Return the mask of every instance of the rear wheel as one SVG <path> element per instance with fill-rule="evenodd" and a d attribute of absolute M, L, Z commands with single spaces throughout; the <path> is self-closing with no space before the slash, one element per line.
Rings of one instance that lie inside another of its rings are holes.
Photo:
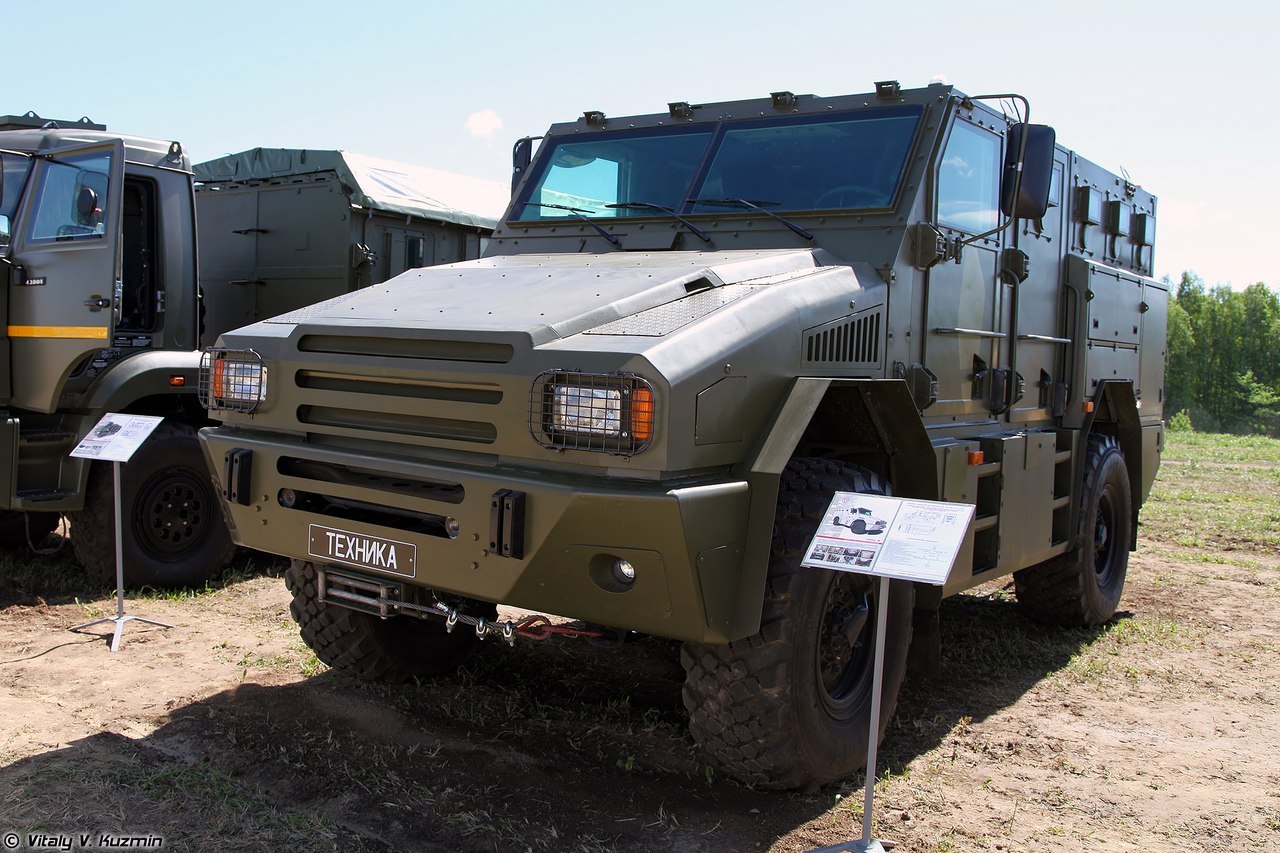
<path fill-rule="evenodd" d="M 1123 455 L 1115 439 L 1109 436 L 1093 435 L 1089 441 L 1082 492 L 1076 546 L 1068 553 L 1014 574 L 1016 594 L 1020 604 L 1036 619 L 1059 624 L 1095 626 L 1108 622 L 1117 610 L 1125 581 L 1133 528 L 1131 487 Z"/>
<path fill-rule="evenodd" d="M 792 459 L 783 472 L 760 633 L 727 645 L 685 644 L 681 658 L 687 674 L 683 694 L 694 738 L 717 765 L 742 780 L 772 788 L 811 787 L 840 780 L 865 765 L 868 745 L 879 585 L 870 576 L 799 566 L 835 490 L 887 494 L 887 486 L 872 473 L 850 465 L 822 459 Z M 914 593 L 910 583 L 894 582 L 890 587 L 879 732 L 881 738 L 894 709 L 905 670 L 911 634 Z"/>
<path fill-rule="evenodd" d="M 123 520 L 123 548 L 125 579 L 128 583 L 171 587 L 199 583 L 217 575 L 228 564 L 235 550 L 193 426 L 178 422 L 163 422 L 123 468 L 122 497 L 126 514 Z M 115 575 L 115 510 L 113 466 L 98 463 L 91 469 L 83 510 L 71 515 L 71 537 L 77 559 L 93 576 L 108 580 Z"/>
<path fill-rule="evenodd" d="M 57 527 L 61 516 L 57 513 L 11 511 L 0 511 L 0 550 L 26 549 L 30 546 L 38 547 Z"/>
<path fill-rule="evenodd" d="M 285 575 L 286 584 L 293 596 L 289 611 L 300 628 L 300 635 L 321 661 L 338 671 L 358 678 L 399 683 L 413 677 L 429 678 L 451 673 L 479 641 L 472 629 L 462 626 L 448 633 L 443 619 L 420 619 L 402 616 L 386 619 L 319 601 L 316 568 L 313 563 L 295 560 Z M 469 601 L 468 614 L 489 619 L 496 616 L 496 605 Z"/>

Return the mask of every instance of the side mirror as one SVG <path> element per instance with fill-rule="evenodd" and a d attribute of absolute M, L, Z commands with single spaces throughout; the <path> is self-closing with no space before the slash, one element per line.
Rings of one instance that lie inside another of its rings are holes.
<path fill-rule="evenodd" d="M 100 213 L 98 209 L 98 196 L 95 190 L 87 186 L 82 186 L 77 194 L 76 207 L 79 223 L 84 224 L 95 224 Z"/>
<path fill-rule="evenodd" d="M 1027 219 L 1039 219 L 1045 215 L 1048 205 L 1054 158 L 1056 135 L 1052 126 L 1018 123 L 1011 127 L 1007 143 L 1001 194 L 1001 211 L 1006 216 Z M 1021 178 L 1019 183 L 1019 155 L 1021 151 Z M 1013 198 L 1017 184 L 1017 199 Z"/>
<path fill-rule="evenodd" d="M 511 188 L 513 193 L 531 162 L 533 146 L 533 137 L 527 137 L 517 140 L 514 146 L 512 158 L 513 168 L 511 183 Z"/>

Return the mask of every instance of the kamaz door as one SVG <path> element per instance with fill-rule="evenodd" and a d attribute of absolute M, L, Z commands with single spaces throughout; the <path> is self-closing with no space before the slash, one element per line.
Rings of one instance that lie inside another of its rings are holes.
<path fill-rule="evenodd" d="M 122 142 L 118 140 L 37 155 L 13 224 L 7 334 L 11 344 L 12 406 L 42 412 L 55 411 L 66 380 L 86 357 L 109 346 L 120 290 L 120 240 L 124 155 Z"/>

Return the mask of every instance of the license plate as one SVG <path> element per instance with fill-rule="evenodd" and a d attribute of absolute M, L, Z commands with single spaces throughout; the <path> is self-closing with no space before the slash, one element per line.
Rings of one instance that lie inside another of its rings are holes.
<path fill-rule="evenodd" d="M 309 540 L 308 555 L 322 561 L 400 575 L 411 578 L 416 576 L 416 545 L 409 543 L 318 525 L 313 523 L 309 527 Z"/>

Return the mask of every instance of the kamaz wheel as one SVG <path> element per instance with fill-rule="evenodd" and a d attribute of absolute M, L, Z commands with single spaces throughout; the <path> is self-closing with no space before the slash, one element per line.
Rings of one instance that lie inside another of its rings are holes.
<path fill-rule="evenodd" d="M 123 468 L 122 503 L 126 510 L 122 528 L 125 579 L 128 584 L 173 587 L 203 582 L 221 572 L 235 551 L 193 426 L 177 422 L 163 422 Z M 90 473 L 83 511 L 71 514 L 71 537 L 76 557 L 91 575 L 103 579 L 115 578 L 115 516 L 114 473 L 111 465 L 95 463 Z"/>
<path fill-rule="evenodd" d="M 1126 577 L 1130 544 L 1133 540 L 1132 498 L 1127 466 L 1116 440 L 1110 436 L 1092 435 L 1088 443 L 1076 544 L 1065 554 L 1013 574 L 1018 602 L 1037 620 L 1059 624 L 1094 626 L 1104 624 L 1113 617 L 1118 607 Z"/>
<path fill-rule="evenodd" d="M 313 563 L 295 560 L 285 575 L 286 584 L 292 595 L 290 613 L 300 629 L 300 636 L 321 661 L 341 673 L 363 679 L 400 683 L 413 677 L 432 678 L 452 672 L 479 641 L 471 627 L 460 624 L 449 634 L 442 619 L 420 619 L 399 615 L 388 619 L 321 602 L 318 597 L 316 568 Z M 468 614 L 489 619 L 497 615 L 493 604 L 469 602 Z"/>
<path fill-rule="evenodd" d="M 867 530 L 867 526 L 865 521 L 861 519 L 856 519 L 853 523 L 851 527 L 852 532 L 860 535 L 865 534 Z"/>
<path fill-rule="evenodd" d="M 865 765 L 868 745 L 876 629 L 878 584 L 871 576 L 800 566 L 800 561 L 835 491 L 887 494 L 886 485 L 872 473 L 850 465 L 822 459 L 792 459 L 782 474 L 761 627 L 757 635 L 725 645 L 684 644 L 681 657 L 686 673 L 683 695 L 693 736 L 714 763 L 738 779 L 770 788 L 813 787 L 842 779 Z M 879 738 L 883 735 L 894 709 L 905 670 L 911 635 L 914 592 L 910 583 L 893 582 L 888 603 Z"/>
<path fill-rule="evenodd" d="M 39 546 L 57 527 L 61 516 L 57 513 L 29 512 L 7 510 L 0 512 L 0 549 L 10 550 L 17 549 L 26 549 L 31 545 Z"/>

